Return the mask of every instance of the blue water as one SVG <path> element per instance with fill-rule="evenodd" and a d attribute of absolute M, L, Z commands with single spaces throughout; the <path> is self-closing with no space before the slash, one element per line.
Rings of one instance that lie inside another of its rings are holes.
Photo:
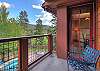
<path fill-rule="evenodd" d="M 4 63 L 1 59 L 0 61 L 0 65 Z"/>
<path fill-rule="evenodd" d="M 16 59 L 18 58 L 14 59 L 10 62 L 8 64 L 4 64 L 4 66 L 3 69 L 2 67 L 3 71 L 16 71 L 18 64 L 18 59 Z"/>

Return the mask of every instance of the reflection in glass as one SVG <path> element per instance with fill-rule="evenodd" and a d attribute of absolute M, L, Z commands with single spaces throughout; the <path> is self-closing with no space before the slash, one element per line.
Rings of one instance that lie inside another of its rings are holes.
<path fill-rule="evenodd" d="M 77 51 L 77 48 L 80 49 L 84 48 L 84 43 L 82 43 L 86 40 L 84 39 L 90 39 L 90 9 L 91 11 L 90 7 L 81 7 L 83 8 L 80 7 L 78 8 L 73 8 L 72 11 L 72 47 L 74 47 Z"/>

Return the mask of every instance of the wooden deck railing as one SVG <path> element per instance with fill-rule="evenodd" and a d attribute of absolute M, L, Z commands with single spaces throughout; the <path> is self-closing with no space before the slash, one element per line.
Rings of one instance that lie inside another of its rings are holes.
<path fill-rule="evenodd" d="M 40 60 L 47 55 L 51 54 L 53 49 L 52 47 L 53 47 L 52 35 L 50 34 L 46 35 L 42 35 L 30 36 L 24 36 L 19 38 L 15 37 L 17 38 L 10 38 L 0 39 L 0 70 L 4 71 L 9 70 L 10 70 L 17 71 L 15 70 L 24 71 L 28 71 L 28 68 L 35 63 L 39 62 L 39 60 Z"/>

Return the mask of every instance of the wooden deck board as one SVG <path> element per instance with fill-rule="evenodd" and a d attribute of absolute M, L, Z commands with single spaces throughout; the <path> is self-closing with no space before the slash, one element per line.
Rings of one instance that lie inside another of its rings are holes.
<path fill-rule="evenodd" d="M 45 59 L 36 66 L 30 70 L 28 71 L 68 71 L 67 62 L 66 60 L 60 59 L 55 56 L 55 55 L 51 55 Z"/>

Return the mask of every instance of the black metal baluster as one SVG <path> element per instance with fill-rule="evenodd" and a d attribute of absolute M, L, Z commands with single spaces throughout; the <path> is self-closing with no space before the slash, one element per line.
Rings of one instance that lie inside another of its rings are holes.
<path fill-rule="evenodd" d="M 36 52 L 35 57 L 36 55 L 35 59 L 36 61 L 37 57 L 38 47 L 37 48 L 38 43 L 38 39 L 36 37 L 36 42 L 35 46 L 36 48 Z"/>
<path fill-rule="evenodd" d="M 32 51 L 32 62 L 34 62 L 34 42 L 33 44 L 34 39 L 31 39 Z"/>
<path fill-rule="evenodd" d="M 33 38 L 35 41 L 34 45 L 33 43 L 34 49 L 34 53 L 35 51 L 34 56 L 34 62 L 36 58 L 37 48 L 36 46 L 37 42 L 36 43 L 37 39 L 35 38 Z"/>
<path fill-rule="evenodd" d="M 8 46 L 8 50 L 7 57 L 8 55 L 7 59 L 8 57 L 7 62 L 9 61 L 9 43 L 8 41 L 6 45 L 7 45 L 6 49 Z M 10 66 L 8 66 L 7 70 L 10 70 Z M 9 62 L 9 64 L 10 64 L 10 63 Z"/>
<path fill-rule="evenodd" d="M 31 64 L 33 61 L 33 47 L 29 47 L 31 48 Z M 32 39 L 29 40 L 31 40 L 30 45 L 32 45 Z"/>
<path fill-rule="evenodd" d="M 8 46 L 8 54 L 7 57 L 8 55 L 8 60 L 6 61 L 9 61 L 9 42 L 7 42 Z"/>
<path fill-rule="evenodd" d="M 15 44 L 17 43 L 13 42 L 12 41 L 13 45 L 13 71 L 14 71 L 15 67 L 14 69 L 14 58 L 16 58 L 15 51 Z"/>
<path fill-rule="evenodd" d="M 5 56 L 4 49 L 4 42 L 3 44 L 3 56 L 2 60 L 4 61 L 4 65 L 3 70 L 5 70 L 5 61 L 4 54 Z"/>

